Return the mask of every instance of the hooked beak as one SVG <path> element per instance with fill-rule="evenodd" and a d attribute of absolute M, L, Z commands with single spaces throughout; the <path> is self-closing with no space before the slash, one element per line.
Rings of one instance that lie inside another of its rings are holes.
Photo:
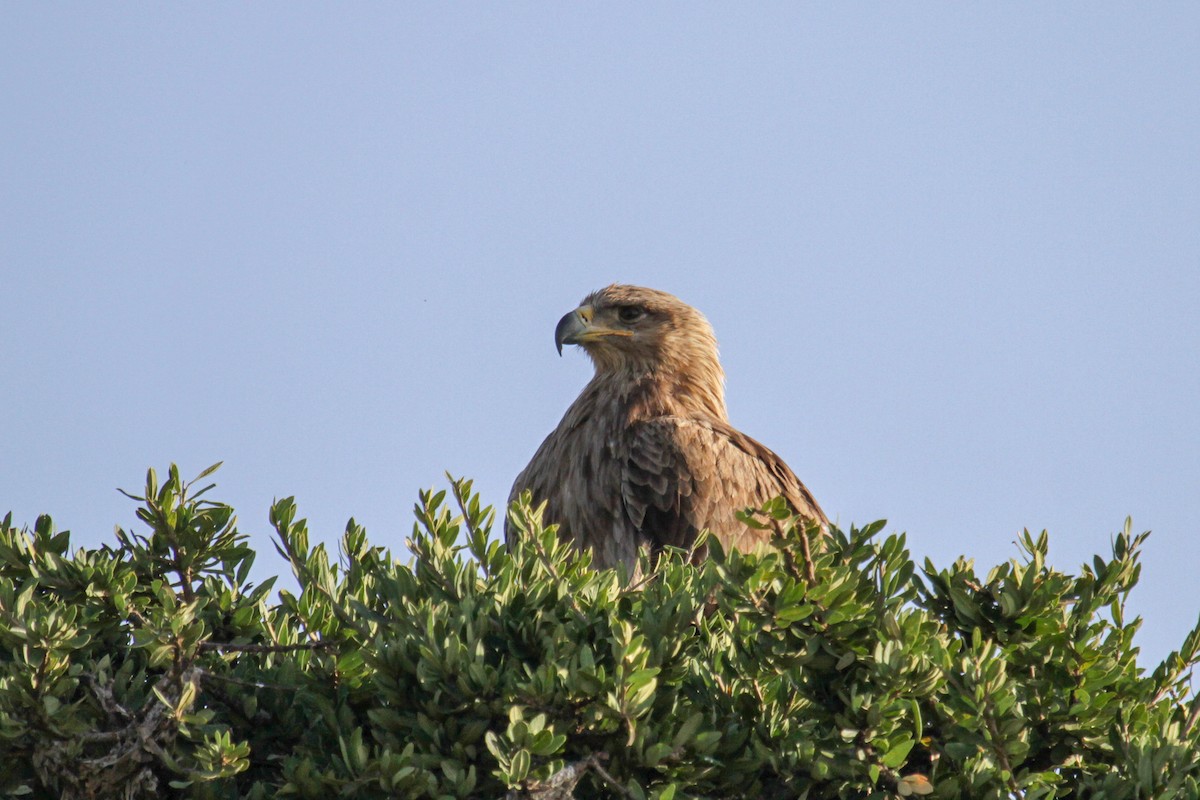
<path fill-rule="evenodd" d="M 582 342 L 584 335 L 592 331 L 591 325 L 593 310 L 591 306 L 584 305 L 563 316 L 558 323 L 555 330 L 555 342 L 557 350 L 561 357 L 563 344 L 578 344 Z"/>

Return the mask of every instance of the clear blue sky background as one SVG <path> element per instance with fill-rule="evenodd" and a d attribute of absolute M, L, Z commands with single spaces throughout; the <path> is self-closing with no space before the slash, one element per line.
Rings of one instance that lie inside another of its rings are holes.
<path fill-rule="evenodd" d="M 5 385 L 0 418 L 0 507 L 27 524 L 44 511 L 88 546 L 111 540 L 112 524 L 134 525 L 134 506 L 113 488 L 139 489 L 146 467 L 178 462 L 187 474 L 224 459 L 214 497 L 233 503 L 261 556 L 260 577 L 280 571 L 265 516 L 272 497 L 295 494 L 317 537 L 332 543 L 354 515 L 377 542 L 401 548 L 418 488 L 444 483 L 443 470 L 474 477 L 487 500 L 502 504 L 513 478 L 591 374 L 582 353 L 554 356 L 553 324 L 588 291 L 617 280 L 667 289 L 705 311 L 721 339 L 732 422 L 781 453 L 841 524 L 884 518 L 942 566 L 963 553 L 985 567 L 1013 556 L 1020 529 L 1051 530 L 1052 562 L 1069 571 L 1107 548 L 1128 514 L 1151 536 L 1135 610 L 1148 619 L 1140 643 L 1155 660 L 1177 644 L 1200 612 L 1200 420 L 1200 4 L 1140 4 L 282 4 L 6 4 L 0 12 L 0 366 Z"/>

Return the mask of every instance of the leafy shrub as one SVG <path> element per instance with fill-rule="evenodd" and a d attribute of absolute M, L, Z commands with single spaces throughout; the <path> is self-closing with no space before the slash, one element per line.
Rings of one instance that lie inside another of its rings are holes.
<path fill-rule="evenodd" d="M 299 586 L 298 593 L 248 582 L 254 557 L 228 506 L 207 500 L 172 467 L 164 483 L 150 470 L 138 512 L 147 532 L 117 531 L 115 546 L 69 552 L 69 535 L 41 516 L 30 531 L 0 523 L 0 792 L 37 798 L 494 797 L 531 798 L 842 797 L 1195 797 L 1200 795 L 1200 705 L 1187 683 L 1200 651 L 1199 630 L 1152 672 L 1140 669 L 1124 602 L 1138 579 L 1138 552 L 1146 535 L 1118 534 L 1111 556 L 1068 576 L 1046 565 L 1047 536 L 1021 536 L 1021 557 L 979 576 L 967 560 L 945 569 L 914 565 L 902 535 L 882 536 L 882 522 L 825 537 L 797 525 L 777 503 L 746 519 L 777 527 L 777 549 L 759 555 L 725 551 L 709 540 L 709 559 L 692 566 L 688 553 L 669 551 L 631 577 L 593 569 L 524 503 L 509 510 L 520 541 L 510 550 L 492 536 L 493 515 L 464 482 L 420 495 L 407 563 L 398 563 L 350 520 L 335 564 L 323 545 L 312 546 L 291 498 L 274 503 L 270 518 Z"/>

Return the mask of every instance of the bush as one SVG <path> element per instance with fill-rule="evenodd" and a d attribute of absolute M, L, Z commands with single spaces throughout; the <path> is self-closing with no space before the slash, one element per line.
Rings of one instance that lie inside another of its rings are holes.
<path fill-rule="evenodd" d="M 761 554 L 726 553 L 713 541 L 702 565 L 672 550 L 631 578 L 590 568 L 588 557 L 564 545 L 526 502 L 509 510 L 520 541 L 511 551 L 492 537 L 493 516 L 464 481 L 419 496 L 408 564 L 398 563 L 350 520 L 335 565 L 323 545 L 312 546 L 291 498 L 276 502 L 269 515 L 300 592 L 249 583 L 253 555 L 228 506 L 207 500 L 172 467 L 164 483 L 150 470 L 138 512 L 147 532 L 117 531 L 115 546 L 69 553 L 69 535 L 41 516 L 31 531 L 0 524 L 0 792 L 37 798 L 494 797 L 529 798 L 842 797 L 1197 797 L 1200 793 L 1200 705 L 1187 684 L 1200 649 L 1200 631 L 1150 673 L 1140 668 L 1124 603 L 1139 574 L 1138 553 L 1146 535 L 1118 534 L 1111 554 L 1071 577 L 1046 566 L 1047 536 L 1021 536 L 1021 557 L 979 576 L 967 560 L 945 569 L 914 565 L 902 535 L 882 536 L 883 522 L 822 537 L 770 504 L 762 511 L 780 531 L 777 549 Z"/>

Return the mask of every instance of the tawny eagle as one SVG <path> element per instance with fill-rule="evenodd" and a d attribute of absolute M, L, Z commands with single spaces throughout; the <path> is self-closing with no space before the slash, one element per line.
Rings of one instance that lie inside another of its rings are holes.
<path fill-rule="evenodd" d="M 655 552 L 665 546 L 689 548 L 699 531 L 707 528 L 724 546 L 750 550 L 771 535 L 747 526 L 736 518 L 736 512 L 782 496 L 793 511 L 827 526 L 826 517 L 806 487 L 773 451 L 729 425 L 724 397 L 724 376 L 712 327 L 700 312 L 666 292 L 626 285 L 612 285 L 587 296 L 579 307 L 562 317 L 555 330 L 555 342 L 560 354 L 564 344 L 580 345 L 592 360 L 596 373 L 514 483 L 509 502 L 528 489 L 535 504 L 546 503 L 545 521 L 559 523 L 560 535 L 593 552 L 596 566 L 633 565 L 640 550 Z"/>

